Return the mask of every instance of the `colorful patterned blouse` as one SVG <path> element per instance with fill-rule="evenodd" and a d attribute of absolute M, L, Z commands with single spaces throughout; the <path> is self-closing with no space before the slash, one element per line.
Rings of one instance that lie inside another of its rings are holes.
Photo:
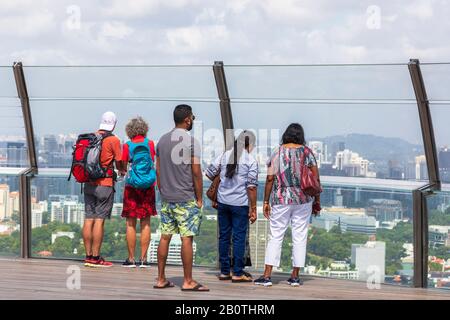
<path fill-rule="evenodd" d="M 303 146 L 292 148 L 281 146 L 276 148 L 267 162 L 268 170 L 268 175 L 272 174 L 275 176 L 274 183 L 271 195 L 271 205 L 294 205 L 308 203 L 314 200 L 313 198 L 304 194 L 301 189 L 301 179 L 302 165 L 318 166 L 311 150 L 305 154 L 305 147 Z M 303 164 L 301 163 L 301 159 L 304 159 Z"/>

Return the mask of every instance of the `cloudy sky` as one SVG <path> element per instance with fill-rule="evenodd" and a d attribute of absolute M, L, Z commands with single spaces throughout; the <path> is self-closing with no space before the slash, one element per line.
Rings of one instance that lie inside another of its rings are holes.
<path fill-rule="evenodd" d="M 15 60 L 20 60 L 27 64 L 207 64 L 215 60 L 224 60 L 227 64 L 252 63 L 294 63 L 403 62 L 414 56 L 425 61 L 448 61 L 450 54 L 450 41 L 443 41 L 450 36 L 450 2 L 443 0 L 414 0 L 410 1 L 390 0 L 226 0 L 84 0 L 80 1 L 40 0 L 1 0 L 0 5 L 0 64 L 9 65 Z"/>
<path fill-rule="evenodd" d="M 70 65 L 176 65 L 181 64 L 210 65 L 216 60 L 223 60 L 226 65 L 255 64 L 405 63 L 411 58 L 418 58 L 423 62 L 450 62 L 450 1 L 438 0 L 353 0 L 107 0 L 58 1 L 54 0 L 0 0 L 0 66 L 11 66 L 13 61 L 22 61 L 25 66 Z M 322 136 L 353 133 L 365 133 L 402 138 L 414 143 L 421 143 L 420 128 L 407 66 L 323 68 L 226 68 L 231 98 L 352 99 L 409 99 L 413 103 L 372 105 L 367 103 L 347 105 L 287 104 L 232 104 L 236 126 L 283 130 L 290 121 L 298 121 L 304 124 L 308 136 Z M 30 97 L 73 97 L 92 98 L 98 95 L 112 97 L 217 97 L 210 67 L 203 69 L 177 71 L 166 69 L 86 69 L 80 68 L 58 69 L 25 69 Z M 139 114 L 146 116 L 160 135 L 171 125 L 170 112 L 174 103 L 115 101 L 31 101 L 35 130 L 38 134 L 75 132 L 95 127 L 102 112 L 109 109 L 118 113 L 121 129 L 129 117 Z M 449 100 L 450 65 L 423 67 L 430 99 Z M 448 105 L 433 108 L 439 145 L 450 144 L 450 129 L 444 119 L 450 116 Z M 193 104 L 198 116 L 208 128 L 221 128 L 217 103 Z M 16 91 L 8 67 L 0 71 L 0 92 L 9 86 L 9 91 Z M 8 120 L 0 113 L 1 133 L 10 132 Z M 92 113 L 91 117 L 80 116 L 80 109 Z M 167 112 L 154 112 L 167 104 Z M 10 115 L 10 109 L 2 109 L 3 114 Z M 65 117 L 67 121 L 51 121 Z"/>

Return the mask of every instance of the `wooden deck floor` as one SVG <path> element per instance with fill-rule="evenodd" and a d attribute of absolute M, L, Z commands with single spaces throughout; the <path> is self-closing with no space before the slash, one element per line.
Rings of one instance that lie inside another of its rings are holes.
<path fill-rule="evenodd" d="M 100 269 L 86 268 L 79 262 L 55 260 L 32 259 L 28 260 L 16 259 L 0 259 L 0 299 L 153 299 L 226 299 L 230 300 L 247 299 L 396 299 L 443 299 L 450 300 L 450 292 L 433 289 L 419 289 L 407 288 L 389 285 L 382 285 L 380 289 L 368 290 L 364 282 L 317 278 L 305 278 L 304 287 L 292 288 L 283 283 L 285 277 L 279 276 L 273 276 L 274 286 L 269 288 L 264 288 L 249 284 L 235 284 L 219 281 L 215 278 L 216 270 L 201 268 L 194 268 L 194 275 L 195 279 L 206 285 L 212 290 L 208 293 L 181 292 L 180 287 L 182 280 L 182 269 L 178 267 L 168 267 L 168 277 L 178 286 L 162 290 L 152 289 L 157 270 L 155 266 L 147 270 L 137 269 L 127 269 L 117 265 L 108 269 Z M 67 288 L 66 284 L 68 276 L 67 269 L 71 266 L 78 266 L 81 271 L 81 288 L 73 290 Z"/>

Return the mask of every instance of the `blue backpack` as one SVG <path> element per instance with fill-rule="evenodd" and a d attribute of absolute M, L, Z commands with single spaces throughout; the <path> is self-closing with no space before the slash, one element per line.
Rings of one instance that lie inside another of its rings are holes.
<path fill-rule="evenodd" d="M 127 142 L 129 148 L 130 168 L 126 180 L 126 184 L 135 188 L 140 189 L 148 189 L 155 183 L 156 179 L 156 171 L 153 162 L 151 158 L 149 145 L 149 141 L 146 137 L 143 142 L 138 143 L 134 143 L 130 141 Z"/>

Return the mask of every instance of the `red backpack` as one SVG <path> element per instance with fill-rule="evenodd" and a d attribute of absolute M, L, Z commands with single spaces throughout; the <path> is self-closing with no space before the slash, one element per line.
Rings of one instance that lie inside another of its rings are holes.
<path fill-rule="evenodd" d="M 70 180 L 72 175 L 74 176 L 77 182 L 84 183 L 97 180 L 97 179 L 109 177 L 113 177 L 114 171 L 111 165 L 104 167 L 101 166 L 100 156 L 102 149 L 102 143 L 105 138 L 114 135 L 110 132 L 106 132 L 102 133 L 96 133 L 80 134 L 77 139 L 75 146 L 74 144 L 73 158 L 70 173 L 68 180 Z"/>

